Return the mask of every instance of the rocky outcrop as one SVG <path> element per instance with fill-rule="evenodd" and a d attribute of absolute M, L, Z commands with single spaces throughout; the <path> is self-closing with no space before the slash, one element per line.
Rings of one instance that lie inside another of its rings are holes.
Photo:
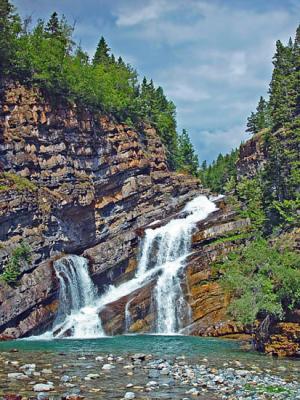
<path fill-rule="evenodd" d="M 0 180 L 0 273 L 10 257 L 13 250 L 22 239 L 32 248 L 31 262 L 22 265 L 20 279 L 15 288 L 1 282 L 0 309 L 0 333 L 14 337 L 25 336 L 44 328 L 53 320 L 58 294 L 58 287 L 52 266 L 53 260 L 65 254 L 82 254 L 89 259 L 93 279 L 101 291 L 108 284 L 127 279 L 135 272 L 139 237 L 136 230 L 156 220 L 162 219 L 176 212 L 189 200 L 202 191 L 198 181 L 191 177 L 170 172 L 167 165 L 164 148 L 154 128 L 144 124 L 137 130 L 120 123 L 107 116 L 61 102 L 54 104 L 37 89 L 11 84 L 1 91 L 0 134 L 0 166 L 2 170 Z"/>
<path fill-rule="evenodd" d="M 256 331 L 255 338 L 255 345 L 257 349 L 271 355 L 282 357 L 292 356 L 295 357 L 300 357 L 300 327 L 299 320 L 297 317 L 296 322 L 277 322 L 271 321 L 269 325 L 265 331 L 263 330 L 264 320 Z"/>
<path fill-rule="evenodd" d="M 237 170 L 237 177 L 239 181 L 243 178 L 253 178 L 258 172 L 262 170 L 266 162 L 267 156 L 267 152 L 265 146 L 264 139 L 265 129 L 252 137 L 244 143 L 242 143 L 239 149 L 239 156 L 236 164 Z"/>

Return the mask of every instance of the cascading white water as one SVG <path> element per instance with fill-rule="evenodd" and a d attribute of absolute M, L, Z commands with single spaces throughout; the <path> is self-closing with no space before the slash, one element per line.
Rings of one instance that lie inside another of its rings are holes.
<path fill-rule="evenodd" d="M 169 334 L 178 332 L 180 328 L 180 322 L 184 319 L 183 315 L 189 313 L 189 309 L 184 300 L 179 277 L 180 271 L 185 265 L 185 260 L 189 253 L 191 241 L 192 232 L 197 222 L 206 218 L 209 214 L 217 209 L 216 205 L 206 197 L 201 195 L 188 203 L 182 213 L 182 218 L 173 219 L 166 225 L 156 228 L 149 227 L 145 232 L 138 267 L 134 278 L 118 286 L 110 286 L 107 291 L 99 300 L 98 304 L 99 308 L 103 308 L 107 304 L 113 302 L 150 282 L 154 276 L 159 275 L 154 292 L 154 300 L 156 304 L 157 312 L 157 317 L 155 331 L 157 333 Z M 128 302 L 125 308 L 126 318 L 126 328 L 128 325 L 128 320 L 130 315 L 129 308 L 130 304 Z"/>
<path fill-rule="evenodd" d="M 80 338 L 93 338 L 103 336 L 103 332 L 95 305 L 97 300 L 97 292 L 89 275 L 87 261 L 85 258 L 73 255 L 62 258 L 54 263 L 55 270 L 60 283 L 59 306 L 58 313 L 54 322 L 52 331 L 44 334 L 45 337 L 50 336 L 61 337 L 68 336 Z"/>
<path fill-rule="evenodd" d="M 153 258 L 153 249 L 156 254 L 156 265 L 161 267 L 161 274 L 158 279 L 155 289 L 154 298 L 157 306 L 156 333 L 167 334 L 178 332 L 185 317 L 190 310 L 184 299 L 179 275 L 181 270 L 185 265 L 186 258 L 189 254 L 192 234 L 196 222 L 207 217 L 210 212 L 216 210 L 216 205 L 204 196 L 199 196 L 187 204 L 183 211 L 187 216 L 183 218 L 171 220 L 168 224 L 154 230 L 149 229 L 146 231 L 145 244 L 146 242 L 145 257 L 149 265 L 149 257 Z M 142 269 L 147 270 L 147 262 L 143 261 Z"/>
<path fill-rule="evenodd" d="M 89 338 L 105 336 L 99 317 L 99 311 L 106 305 L 123 297 L 144 286 L 158 276 L 156 286 L 153 293 L 157 311 L 157 316 L 155 332 L 162 334 L 171 334 L 179 331 L 181 322 L 189 311 L 184 299 L 180 282 L 180 272 L 185 265 L 186 258 L 189 254 L 192 234 L 197 222 L 206 218 L 209 214 L 217 209 L 216 205 L 206 197 L 202 195 L 189 202 L 185 207 L 181 215 L 167 224 L 157 228 L 148 228 L 143 239 L 139 263 L 134 278 L 118 286 L 111 285 L 103 295 L 97 297 L 96 291 L 88 272 L 87 262 L 84 258 L 76 256 L 69 256 L 55 262 L 54 266 L 60 282 L 60 307 L 52 331 L 41 336 L 45 338 L 69 336 L 76 338 Z M 131 323 L 130 309 L 130 299 L 125 308 L 126 328 Z"/>

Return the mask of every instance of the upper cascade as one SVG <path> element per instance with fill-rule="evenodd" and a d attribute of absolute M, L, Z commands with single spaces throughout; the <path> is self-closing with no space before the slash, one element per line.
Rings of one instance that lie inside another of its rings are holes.
<path fill-rule="evenodd" d="M 60 281 L 60 306 L 51 334 L 47 333 L 45 337 L 60 337 L 67 336 L 77 338 L 87 338 L 105 336 L 98 313 L 107 305 L 135 291 L 155 279 L 156 283 L 152 294 L 154 307 L 156 308 L 156 319 L 153 333 L 166 334 L 172 334 L 180 332 L 183 316 L 189 313 L 189 308 L 184 298 L 181 287 L 180 272 L 185 266 L 185 262 L 190 250 L 192 233 L 197 222 L 206 218 L 211 213 L 217 210 L 215 203 L 202 195 L 186 204 L 180 216 L 157 228 L 147 228 L 141 245 L 140 258 L 134 278 L 117 286 L 110 285 L 104 294 L 98 297 L 88 272 L 87 262 L 84 258 L 76 256 L 69 256 L 55 262 L 55 269 Z M 131 319 L 126 306 L 126 320 Z"/>

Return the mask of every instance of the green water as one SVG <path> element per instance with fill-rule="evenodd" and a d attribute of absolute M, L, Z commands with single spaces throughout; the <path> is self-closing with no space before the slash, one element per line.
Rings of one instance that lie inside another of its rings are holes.
<path fill-rule="evenodd" d="M 240 342 L 232 340 L 224 340 L 213 338 L 205 338 L 186 336 L 137 335 L 124 335 L 95 339 L 85 339 L 81 340 L 73 339 L 45 340 L 23 340 L 0 342 L 0 351 L 9 351 L 13 349 L 17 349 L 21 352 L 43 352 L 60 353 L 89 354 L 108 354 L 123 355 L 137 353 L 137 352 L 150 353 L 156 356 L 164 358 L 170 358 L 183 355 L 194 361 L 203 358 L 208 358 L 214 365 L 225 361 L 238 360 L 271 367 L 280 364 L 296 366 L 300 367 L 300 362 L 297 360 L 272 358 L 254 351 L 244 350 Z"/>
<path fill-rule="evenodd" d="M 210 367 L 220 368 L 229 367 L 249 369 L 259 374 L 271 374 L 284 378 L 286 382 L 299 382 L 300 361 L 296 360 L 271 358 L 253 351 L 244 350 L 241 343 L 236 341 L 182 336 L 130 335 L 103 338 L 78 340 L 72 339 L 48 340 L 23 340 L 0 342 L 0 396 L 9 393 L 17 393 L 30 398 L 35 395 L 32 388 L 35 382 L 46 382 L 50 380 L 54 383 L 55 389 L 51 394 L 51 399 L 60 400 L 64 393 L 72 389 L 61 383 L 60 377 L 66 374 L 72 377 L 72 385 L 87 399 L 95 400 L 122 399 L 129 383 L 134 385 L 134 390 L 137 394 L 137 399 L 164 399 L 181 400 L 185 395 L 185 391 L 190 388 L 189 384 L 179 384 L 175 386 L 165 387 L 161 386 L 152 393 L 147 394 L 144 390 L 145 383 L 149 380 L 147 370 L 137 366 L 132 373 L 122 367 L 131 362 L 131 354 L 138 353 L 152 354 L 153 359 L 166 360 L 172 364 L 176 356 L 185 356 L 185 362 L 190 365 L 205 364 Z M 50 370 L 49 375 L 42 372 L 41 376 L 31 378 L 25 381 L 7 379 L 9 373 L 18 372 L 21 365 L 32 363 L 36 363 L 36 371 Z M 124 359 L 121 363 L 115 362 L 115 368 L 107 372 L 103 372 L 101 368 L 102 364 L 108 361 L 110 354 Z M 222 399 L 215 393 L 204 393 L 198 399 L 213 400 Z M 87 373 L 94 373 L 99 374 L 99 379 L 86 381 Z M 104 356 L 104 360 L 101 364 L 95 359 L 99 355 Z"/>

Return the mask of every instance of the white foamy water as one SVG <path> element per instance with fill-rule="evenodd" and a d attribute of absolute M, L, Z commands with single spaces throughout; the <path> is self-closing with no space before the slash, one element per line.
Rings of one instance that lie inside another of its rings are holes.
<path fill-rule="evenodd" d="M 103 332 L 95 305 L 98 297 L 96 289 L 89 275 L 87 260 L 82 257 L 72 255 L 62 258 L 54 263 L 55 270 L 60 283 L 59 305 L 59 309 L 51 331 L 46 333 L 38 338 L 64 337 L 67 336 L 77 338 L 94 338 L 103 336 Z"/>
<path fill-rule="evenodd" d="M 140 258 L 135 276 L 130 280 L 117 286 L 111 285 L 102 296 L 97 297 L 95 289 L 88 272 L 87 263 L 83 257 L 69 256 L 55 262 L 55 269 L 60 281 L 60 308 L 52 330 L 50 336 L 62 337 L 66 335 L 76 338 L 87 338 L 105 336 L 99 317 L 99 311 L 107 305 L 129 294 L 151 282 L 153 278 L 157 278 L 157 282 L 152 294 L 156 309 L 157 317 L 153 333 L 172 334 L 179 331 L 182 323 L 190 311 L 182 293 L 180 273 L 185 266 L 186 258 L 190 251 L 192 233 L 195 227 L 196 223 L 206 218 L 209 214 L 217 209 L 215 204 L 206 197 L 202 195 L 189 202 L 179 216 L 163 226 L 153 229 L 149 227 L 146 231 L 141 245 Z M 126 327 L 127 329 L 131 321 L 130 308 L 130 299 L 125 308 Z"/>

